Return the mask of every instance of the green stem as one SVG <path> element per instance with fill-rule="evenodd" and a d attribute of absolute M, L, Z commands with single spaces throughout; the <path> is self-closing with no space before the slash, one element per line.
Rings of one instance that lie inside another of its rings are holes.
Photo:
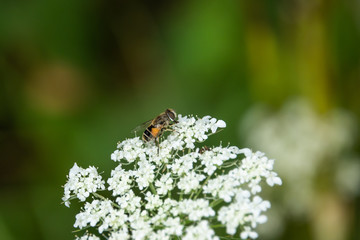
<path fill-rule="evenodd" d="M 171 199 L 171 191 L 172 190 L 168 191 L 168 198 Z"/>
<path fill-rule="evenodd" d="M 189 199 L 192 199 L 192 197 L 194 194 L 194 192 L 192 191 L 189 197 Z"/>
<path fill-rule="evenodd" d="M 220 228 L 225 226 L 222 224 L 217 224 L 215 225 L 210 225 L 211 228 Z"/>
<path fill-rule="evenodd" d="M 208 175 L 208 176 L 199 189 L 196 195 L 195 194 L 195 199 L 197 199 L 197 198 L 201 192 L 201 191 L 203 188 L 203 187 L 208 181 L 212 175 Z"/>
<path fill-rule="evenodd" d="M 210 202 L 210 207 L 212 207 L 212 208 L 223 202 L 223 200 L 221 199 L 216 199 L 218 200 L 214 200 L 211 204 Z"/>
<path fill-rule="evenodd" d="M 155 187 L 154 187 L 153 183 L 150 183 L 150 186 L 149 184 L 151 192 L 155 195 L 157 194 Z"/>
<path fill-rule="evenodd" d="M 210 135 L 216 134 L 224 130 L 222 127 L 221 129 L 220 129 L 213 133 L 212 132 L 206 135 L 208 136 L 212 136 Z"/>
<path fill-rule="evenodd" d="M 96 197 L 102 199 L 102 200 L 106 200 L 107 199 L 103 196 L 95 192 L 91 193 Z"/>
<path fill-rule="evenodd" d="M 101 195 L 95 192 L 92 193 L 95 197 L 100 198 L 100 199 L 106 201 L 104 200 L 108 200 L 108 199 Z M 119 208 L 121 208 L 119 205 L 111 201 L 111 204 L 116 207 Z"/>

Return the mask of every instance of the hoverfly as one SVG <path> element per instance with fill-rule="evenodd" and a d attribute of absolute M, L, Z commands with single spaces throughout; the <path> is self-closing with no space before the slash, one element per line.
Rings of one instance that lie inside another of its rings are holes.
<path fill-rule="evenodd" d="M 139 127 L 146 125 L 147 126 L 145 130 L 142 135 L 142 140 L 145 142 L 149 142 L 153 140 L 155 141 L 158 146 L 158 154 L 159 152 L 159 138 L 163 133 L 166 130 L 174 123 L 177 123 L 176 118 L 176 113 L 173 109 L 169 108 L 162 113 L 153 119 L 146 122 Z"/>

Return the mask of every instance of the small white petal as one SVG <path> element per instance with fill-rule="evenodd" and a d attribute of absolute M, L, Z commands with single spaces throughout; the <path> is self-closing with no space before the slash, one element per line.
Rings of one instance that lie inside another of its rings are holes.
<path fill-rule="evenodd" d="M 226 126 L 226 125 L 225 121 L 221 120 L 218 120 L 216 124 L 217 127 L 221 128 L 225 128 Z"/>

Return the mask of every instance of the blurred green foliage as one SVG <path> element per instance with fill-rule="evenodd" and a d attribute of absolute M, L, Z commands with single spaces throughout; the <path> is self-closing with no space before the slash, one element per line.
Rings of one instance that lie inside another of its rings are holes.
<path fill-rule="evenodd" d="M 95 165 L 107 176 L 115 164 L 109 158 L 118 140 L 133 136 L 131 130 L 139 124 L 155 116 L 169 106 L 181 114 L 209 115 L 226 120 L 228 128 L 210 139 L 208 145 L 217 144 L 220 140 L 244 147 L 240 140 L 238 126 L 244 112 L 256 103 L 265 103 L 276 108 L 293 96 L 302 96 L 310 100 L 321 113 L 336 106 L 347 109 L 360 119 L 360 14 L 360 1 L 264 1 L 114 1 L 52 0 L 18 1 L 2 0 L 0 4 L 0 145 L 1 153 L 0 178 L 0 240 L 25 239 L 73 239 L 72 226 L 77 208 L 68 209 L 61 205 L 62 187 L 69 169 L 75 161 L 81 166 Z M 305 218 L 303 222 L 290 222 L 282 239 L 312 238 Z M 355 208 L 354 226 L 349 234 L 350 239 L 360 239 L 360 232 L 355 227 L 359 222 L 359 201 Z"/>

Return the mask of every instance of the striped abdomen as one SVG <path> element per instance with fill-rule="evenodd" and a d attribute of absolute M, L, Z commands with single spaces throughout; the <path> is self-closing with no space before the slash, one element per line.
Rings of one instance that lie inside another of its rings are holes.
<path fill-rule="evenodd" d="M 147 127 L 142 136 L 143 141 L 147 142 L 157 138 L 161 133 L 161 128 L 157 128 L 153 125 L 152 124 L 148 127 Z"/>

